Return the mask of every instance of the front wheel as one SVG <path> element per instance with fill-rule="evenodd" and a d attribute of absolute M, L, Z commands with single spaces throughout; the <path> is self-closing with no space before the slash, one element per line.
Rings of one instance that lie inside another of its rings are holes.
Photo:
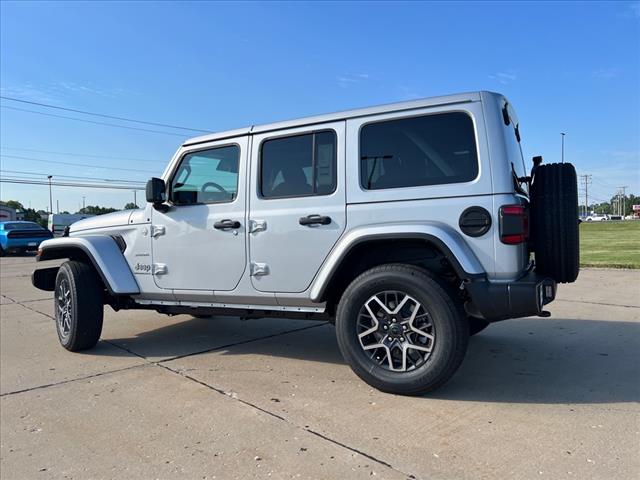
<path fill-rule="evenodd" d="M 56 327 L 60 343 L 66 350 L 77 351 L 93 348 L 100 338 L 103 322 L 103 284 L 95 271 L 90 265 L 76 261 L 68 261 L 61 266 L 56 277 L 54 298 Z"/>
<path fill-rule="evenodd" d="M 342 354 L 355 373 L 366 382 L 376 388 L 385 392 L 408 395 L 419 395 L 434 390 L 445 383 L 455 372 L 461 363 L 467 348 L 469 329 L 465 315 L 452 293 L 424 270 L 409 265 L 390 264 L 374 268 L 357 277 L 344 292 L 337 310 L 336 321 L 337 340 Z"/>

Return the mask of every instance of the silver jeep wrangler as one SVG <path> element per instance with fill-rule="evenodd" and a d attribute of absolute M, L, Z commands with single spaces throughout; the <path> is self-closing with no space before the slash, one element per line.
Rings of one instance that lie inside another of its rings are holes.
<path fill-rule="evenodd" d="M 69 259 L 59 267 L 38 269 L 32 274 L 35 287 L 53 292 L 58 339 L 68 351 L 92 348 L 100 339 L 104 304 L 119 309 L 152 309 L 165 314 L 190 314 L 196 316 L 284 317 L 328 320 L 335 324 L 339 348 L 354 372 L 370 385 L 387 392 L 414 395 L 431 391 L 445 383 L 462 363 L 469 337 L 492 322 L 510 318 L 550 315 L 542 307 L 554 299 L 557 283 L 576 281 L 578 273 L 577 181 L 574 167 L 569 163 L 541 165 L 541 157 L 534 157 L 531 171 L 527 170 L 521 153 L 519 123 L 509 102 L 497 93 L 476 92 L 377 106 L 194 137 L 181 146 L 162 175 L 147 182 L 146 208 L 100 216 L 75 222 L 62 237 L 42 242 L 37 260 Z"/>

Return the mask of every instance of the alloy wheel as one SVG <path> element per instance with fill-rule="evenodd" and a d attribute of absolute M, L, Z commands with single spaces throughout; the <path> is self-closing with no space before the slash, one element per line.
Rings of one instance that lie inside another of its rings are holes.
<path fill-rule="evenodd" d="M 359 311 L 357 325 L 357 332 L 361 347 L 370 358 L 381 367 L 394 372 L 407 372 L 418 368 L 427 362 L 434 348 L 436 335 L 435 328 L 428 312 L 420 302 L 403 291 L 384 291 L 375 294 L 367 300 Z"/>

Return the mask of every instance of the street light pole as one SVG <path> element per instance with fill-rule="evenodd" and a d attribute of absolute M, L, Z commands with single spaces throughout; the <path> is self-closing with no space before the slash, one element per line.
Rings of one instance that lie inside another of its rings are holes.
<path fill-rule="evenodd" d="M 565 133 L 561 132 L 561 155 L 562 163 L 564 163 L 564 141 Z"/>
<path fill-rule="evenodd" d="M 48 175 L 49 187 L 50 204 L 50 208 L 49 212 L 52 214 L 53 213 L 52 200 L 52 185 L 51 181 L 52 179 L 52 175 Z"/>

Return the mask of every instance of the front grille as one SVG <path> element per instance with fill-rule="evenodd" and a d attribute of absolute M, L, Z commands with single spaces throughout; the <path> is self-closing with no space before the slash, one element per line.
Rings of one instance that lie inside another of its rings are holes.
<path fill-rule="evenodd" d="M 16 230 L 17 231 L 11 231 L 7 233 L 8 238 L 51 238 L 52 234 L 45 230 L 24 230 L 20 231 Z"/>

